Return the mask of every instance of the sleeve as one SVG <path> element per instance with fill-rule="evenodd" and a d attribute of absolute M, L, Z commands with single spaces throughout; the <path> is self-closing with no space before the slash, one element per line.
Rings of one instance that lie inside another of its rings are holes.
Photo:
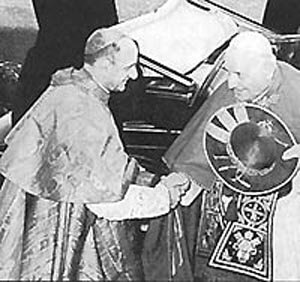
<path fill-rule="evenodd" d="M 190 206 L 199 195 L 204 189 L 201 185 L 199 185 L 194 181 L 191 178 L 190 180 L 190 184 L 191 182 L 190 188 L 186 193 L 181 199 L 180 204 L 183 206 Z"/>
<path fill-rule="evenodd" d="M 170 199 L 168 189 L 160 183 L 153 188 L 146 187 L 133 184 L 129 186 L 128 190 L 123 200 L 115 203 L 89 204 L 88 203 L 87 207 L 100 218 L 102 217 L 109 220 L 141 219 L 146 218 L 151 218 L 160 216 L 166 214 L 170 211 Z"/>
<path fill-rule="evenodd" d="M 73 93 L 74 89 L 65 89 L 65 91 L 59 91 L 43 98 L 39 105 L 26 116 L 18 128 L 14 128 L 14 133 L 3 156 L 0 161 L 0 169 L 4 176 L 24 190 L 34 195 L 51 200 L 81 203 L 89 203 L 112 202 L 122 199 L 124 192 L 122 188 L 122 179 L 128 158 L 124 150 L 110 113 L 101 103 L 91 99 L 86 95 Z"/>

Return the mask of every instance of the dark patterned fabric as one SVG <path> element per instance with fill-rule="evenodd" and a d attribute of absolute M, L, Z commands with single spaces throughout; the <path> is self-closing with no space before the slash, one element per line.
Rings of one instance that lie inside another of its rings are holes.
<path fill-rule="evenodd" d="M 199 111 L 195 114 L 182 133 L 174 142 L 166 154 L 165 158 L 171 169 L 175 171 L 181 171 L 191 176 L 195 181 L 214 193 L 213 185 L 216 179 L 215 175 L 208 165 L 203 148 L 203 134 L 205 126 L 210 117 L 220 108 L 235 102 L 233 94 L 228 88 L 224 82 L 214 94 L 207 99 Z M 192 227 L 188 227 L 184 229 L 184 237 L 193 238 L 195 231 L 195 227 L 199 222 L 199 216 L 201 215 L 201 219 L 199 228 L 204 232 L 204 237 L 198 238 L 198 244 L 204 239 L 201 244 L 209 246 L 209 250 L 195 253 L 190 255 L 189 260 L 185 260 L 185 264 L 191 264 L 194 271 L 195 279 L 200 282 L 243 281 L 255 281 L 258 279 L 241 274 L 208 266 L 209 259 L 218 239 L 222 232 L 219 226 L 222 222 L 217 214 L 218 206 L 215 205 L 217 195 L 210 200 L 210 211 L 206 222 L 202 221 L 204 214 L 205 201 L 203 192 L 193 204 L 194 207 L 198 204 L 198 209 L 190 208 L 186 210 L 188 221 Z M 274 79 L 274 83 L 270 91 L 266 94 L 270 103 L 268 107 L 282 119 L 291 130 L 299 143 L 300 138 L 299 93 L 300 78 L 296 69 L 283 62 L 278 62 L 278 68 Z M 237 212 L 231 203 L 231 207 L 226 215 L 227 219 L 237 220 Z M 186 242 L 193 247 L 193 240 Z M 193 217 L 196 213 L 198 217 Z M 277 236 L 276 232 L 273 236 Z"/>

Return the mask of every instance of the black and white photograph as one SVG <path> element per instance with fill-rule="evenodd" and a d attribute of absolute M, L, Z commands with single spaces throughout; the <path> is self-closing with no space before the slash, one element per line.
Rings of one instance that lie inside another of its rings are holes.
<path fill-rule="evenodd" d="M 198 282 L 300 282 L 300 0 L 0 0 L 0 281 L 73 281 Z"/>

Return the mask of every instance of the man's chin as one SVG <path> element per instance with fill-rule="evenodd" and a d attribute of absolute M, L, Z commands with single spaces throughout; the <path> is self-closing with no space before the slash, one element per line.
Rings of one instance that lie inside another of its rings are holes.
<path fill-rule="evenodd" d="M 121 87 L 117 89 L 117 92 L 121 93 L 125 91 L 126 89 L 126 87 Z"/>
<path fill-rule="evenodd" d="M 235 99 L 239 102 L 245 102 L 246 101 L 242 95 L 234 93 Z"/>
<path fill-rule="evenodd" d="M 123 80 L 118 86 L 117 84 L 114 91 L 119 92 L 124 92 L 126 89 L 127 84 L 127 80 L 125 81 Z"/>
<path fill-rule="evenodd" d="M 114 89 L 113 90 L 114 93 L 121 93 L 125 91 L 126 90 L 126 86 L 125 85 L 123 86 L 119 86 Z"/>
<path fill-rule="evenodd" d="M 248 102 L 250 100 L 247 94 L 246 96 L 244 91 L 234 91 L 234 95 L 237 101 L 242 102 Z"/>

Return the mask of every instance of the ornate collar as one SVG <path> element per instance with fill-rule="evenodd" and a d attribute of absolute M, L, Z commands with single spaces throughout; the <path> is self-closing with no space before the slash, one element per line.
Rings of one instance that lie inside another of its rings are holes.
<path fill-rule="evenodd" d="M 103 103 L 107 106 L 110 97 L 110 93 L 103 85 L 98 82 L 96 82 L 87 70 L 83 68 L 79 70 L 72 68 L 67 68 L 57 72 L 52 76 L 52 80 L 51 85 L 55 86 L 62 85 L 70 84 L 74 84 L 81 89 L 84 93 L 90 94 Z"/>

